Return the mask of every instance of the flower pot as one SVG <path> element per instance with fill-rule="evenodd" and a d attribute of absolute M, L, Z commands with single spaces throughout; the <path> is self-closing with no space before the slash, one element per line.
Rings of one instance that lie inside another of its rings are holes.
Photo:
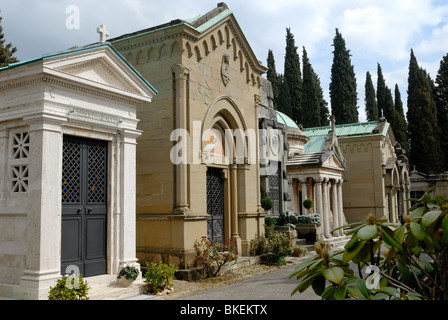
<path fill-rule="evenodd" d="M 117 282 L 120 286 L 125 287 L 130 287 L 134 281 L 133 280 L 129 280 L 123 277 L 122 277 L 118 279 L 117 278 Z"/>

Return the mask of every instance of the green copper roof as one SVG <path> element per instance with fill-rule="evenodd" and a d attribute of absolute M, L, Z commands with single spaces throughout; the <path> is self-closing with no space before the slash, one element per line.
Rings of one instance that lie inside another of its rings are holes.
<path fill-rule="evenodd" d="M 357 123 L 337 125 L 335 126 L 336 134 L 338 138 L 343 137 L 350 137 L 370 135 L 381 135 L 386 136 L 388 129 L 390 124 L 386 121 L 384 126 L 381 126 L 381 121 L 370 121 L 372 122 Z M 323 127 L 319 127 L 309 128 L 304 129 L 303 134 L 311 139 L 304 145 L 305 153 L 321 152 L 324 146 L 328 132 L 333 128 L 330 126 Z"/>
<path fill-rule="evenodd" d="M 289 117 L 285 114 L 279 111 L 276 111 L 277 115 L 277 118 L 278 122 L 288 127 L 290 127 L 294 128 L 299 129 L 299 128 L 295 122 Z"/>
<path fill-rule="evenodd" d="M 386 121 L 386 125 L 381 132 L 372 133 L 373 131 L 378 125 L 378 121 L 372 121 L 370 122 L 358 123 L 344 124 L 335 126 L 337 136 L 353 136 L 371 134 L 379 134 L 386 135 L 389 124 Z M 330 129 L 331 131 L 331 126 L 327 126 L 325 127 L 321 127 L 307 128 L 303 130 L 306 136 L 326 135 Z"/>
<path fill-rule="evenodd" d="M 202 32 L 206 30 L 221 20 L 232 14 L 232 13 L 228 8 L 217 15 L 210 19 L 204 23 L 197 27 L 192 27 L 199 32 Z M 203 16 L 197 16 L 197 17 L 186 20 L 185 20 L 189 25 L 194 24 L 194 22 L 202 17 Z"/>
<path fill-rule="evenodd" d="M 10 64 L 7 66 L 0 68 L 0 72 L 6 70 L 11 69 L 25 65 L 31 63 L 56 57 L 95 49 L 104 46 L 108 46 L 135 74 L 156 94 L 158 93 L 156 89 L 122 56 L 117 50 L 115 50 L 109 42 L 105 43 L 97 43 L 81 47 L 78 47 L 50 54 L 46 54 L 41 57 L 15 63 Z"/>
<path fill-rule="evenodd" d="M 310 139 L 304 146 L 305 153 L 309 153 L 322 152 L 326 139 L 327 136 L 325 135 L 322 135 L 318 136 L 311 136 Z"/>

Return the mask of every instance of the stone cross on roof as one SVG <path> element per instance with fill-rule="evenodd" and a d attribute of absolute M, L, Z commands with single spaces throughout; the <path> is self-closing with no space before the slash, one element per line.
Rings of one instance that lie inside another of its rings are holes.
<path fill-rule="evenodd" d="M 106 42 L 106 38 L 109 34 L 110 33 L 106 30 L 106 26 L 105 25 L 101 25 L 101 26 L 97 28 L 97 33 L 101 34 L 100 35 L 100 41 L 101 43 L 105 43 Z"/>

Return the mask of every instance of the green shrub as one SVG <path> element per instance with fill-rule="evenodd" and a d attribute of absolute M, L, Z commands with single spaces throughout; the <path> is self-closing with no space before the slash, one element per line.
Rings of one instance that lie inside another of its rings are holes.
<path fill-rule="evenodd" d="M 313 201 L 309 199 L 305 199 L 303 202 L 303 206 L 307 209 L 309 209 L 313 207 L 314 205 Z"/>
<path fill-rule="evenodd" d="M 347 229 L 347 234 L 352 236 L 350 240 L 340 252 L 332 252 L 325 243 L 316 243 L 315 247 L 316 255 L 300 263 L 290 277 L 295 276 L 303 281 L 294 289 L 293 293 L 305 291 L 310 285 L 315 293 L 324 299 L 391 300 L 448 300 L 448 220 L 448 199 L 440 195 L 431 198 L 432 187 L 421 199 L 408 199 L 417 203 L 411 207 L 409 214 L 403 214 L 403 223 L 389 223 L 386 217 L 378 219 L 371 212 L 363 221 L 340 227 Z M 352 270 L 351 263 L 357 264 L 357 270 Z"/>
<path fill-rule="evenodd" d="M 162 292 L 163 290 L 171 288 L 172 284 L 171 283 L 175 276 L 175 272 L 179 269 L 172 264 L 168 265 L 161 261 L 158 263 L 150 263 L 146 262 L 147 270 L 145 274 L 145 279 L 146 277 L 145 283 L 147 283 L 148 291 L 152 293 Z"/>
<path fill-rule="evenodd" d="M 137 278 L 140 272 L 139 271 L 136 267 L 132 266 L 126 266 L 122 268 L 117 276 L 118 280 L 119 279 L 122 277 L 126 278 L 124 279 L 135 281 Z"/>
<path fill-rule="evenodd" d="M 281 265 L 286 264 L 284 257 L 292 254 L 293 248 L 291 240 L 286 233 L 280 232 L 274 230 L 274 225 L 268 226 L 266 224 L 266 232 L 265 236 L 259 237 L 255 239 L 251 240 L 250 246 L 251 254 L 256 255 L 261 255 L 260 259 L 262 264 L 273 265 Z"/>
<path fill-rule="evenodd" d="M 271 216 L 266 216 L 265 219 L 265 225 L 268 227 L 274 226 L 277 222 L 276 218 L 275 218 Z"/>
<path fill-rule="evenodd" d="M 261 204 L 262 208 L 266 211 L 269 211 L 273 206 L 273 202 L 270 198 L 266 196 L 267 197 L 265 197 L 261 200 Z"/>
<path fill-rule="evenodd" d="M 57 279 L 56 287 L 50 287 L 49 295 L 47 300 L 89 300 L 88 296 L 88 292 L 89 288 L 86 281 L 84 281 L 81 275 L 77 276 L 73 275 L 64 275 L 61 279 Z"/>

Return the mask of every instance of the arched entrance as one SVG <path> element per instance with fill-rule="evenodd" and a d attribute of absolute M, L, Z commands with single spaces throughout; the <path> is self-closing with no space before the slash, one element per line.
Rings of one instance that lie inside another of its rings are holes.
<path fill-rule="evenodd" d="M 207 186 L 207 213 L 209 217 L 207 223 L 207 235 L 214 241 L 223 241 L 231 239 L 239 245 L 241 241 L 238 223 L 238 216 L 239 210 L 244 209 L 244 203 L 246 199 L 246 189 L 242 187 L 245 183 L 245 174 L 249 151 L 253 142 L 247 133 L 247 129 L 239 109 L 229 97 L 221 97 L 211 104 L 207 111 L 202 124 L 202 164 L 207 166 L 206 180 Z"/>

